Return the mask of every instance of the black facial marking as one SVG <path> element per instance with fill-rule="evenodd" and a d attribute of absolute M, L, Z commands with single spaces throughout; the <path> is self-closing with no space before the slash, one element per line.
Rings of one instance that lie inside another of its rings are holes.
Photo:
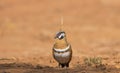
<path fill-rule="evenodd" d="M 62 39 L 65 37 L 65 32 L 61 31 L 63 32 L 59 32 L 57 33 L 55 38 L 57 38 L 61 40 Z"/>

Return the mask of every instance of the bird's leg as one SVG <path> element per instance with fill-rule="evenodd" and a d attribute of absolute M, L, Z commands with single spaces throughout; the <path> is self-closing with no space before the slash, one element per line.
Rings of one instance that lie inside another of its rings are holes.
<path fill-rule="evenodd" d="M 65 66 L 65 64 L 61 64 L 62 68 L 66 67 Z"/>
<path fill-rule="evenodd" d="M 69 67 L 69 63 L 67 63 L 66 65 L 67 69 Z"/>

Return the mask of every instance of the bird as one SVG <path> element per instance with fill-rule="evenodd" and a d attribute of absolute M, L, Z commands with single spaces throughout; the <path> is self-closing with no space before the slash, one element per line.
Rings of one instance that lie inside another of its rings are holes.
<path fill-rule="evenodd" d="M 69 64 L 72 58 L 72 50 L 71 45 L 72 44 L 68 43 L 65 31 L 60 30 L 60 31 L 56 33 L 55 38 L 55 43 L 54 43 L 52 51 L 54 59 L 58 62 L 58 67 L 61 68 L 65 68 L 63 67 L 68 68 L 69 66 Z"/>

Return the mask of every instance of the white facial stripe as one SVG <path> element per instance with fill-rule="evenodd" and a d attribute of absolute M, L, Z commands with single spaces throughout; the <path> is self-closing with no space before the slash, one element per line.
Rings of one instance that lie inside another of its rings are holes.
<path fill-rule="evenodd" d="M 60 39 L 63 35 L 64 36 L 66 35 L 63 33 L 59 36 Z"/>
<path fill-rule="evenodd" d="M 70 47 L 70 46 L 69 44 L 66 48 L 62 49 L 58 49 L 54 48 L 55 51 L 58 52 L 63 52 L 67 51 Z"/>

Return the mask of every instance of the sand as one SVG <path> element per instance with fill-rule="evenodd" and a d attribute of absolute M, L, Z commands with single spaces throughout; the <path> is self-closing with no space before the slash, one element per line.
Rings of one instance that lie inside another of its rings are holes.
<path fill-rule="evenodd" d="M 0 73 L 120 73 L 120 24 L 120 20 L 119 22 L 120 16 L 120 1 L 118 0 L 63 0 L 65 1 L 57 0 L 52 0 L 54 1 L 48 0 L 0 0 Z M 52 49 L 54 42 L 54 37 L 57 31 L 59 31 L 61 22 L 61 17 L 62 15 L 64 21 L 63 25 L 63 29 L 67 34 L 67 39 L 72 46 L 73 53 L 73 57 L 70 63 L 70 68 L 65 69 L 57 68 L 58 65 L 57 62 L 53 59 L 52 54 Z M 87 58 L 95 58 L 99 57 L 102 58 L 102 63 L 99 65 L 95 65 L 97 64 L 90 66 L 86 65 L 84 59 Z"/>

